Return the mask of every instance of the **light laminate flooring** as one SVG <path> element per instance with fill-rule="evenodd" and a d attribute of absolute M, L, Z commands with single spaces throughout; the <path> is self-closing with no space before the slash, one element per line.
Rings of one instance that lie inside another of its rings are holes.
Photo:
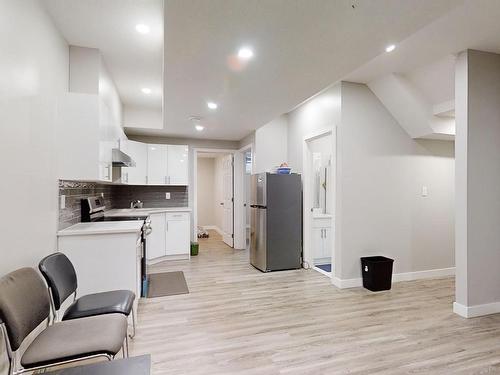
<path fill-rule="evenodd" d="M 151 353 L 153 374 L 247 374 L 447 374 L 500 374 L 500 315 L 466 320 L 452 313 L 454 278 L 395 283 L 391 292 L 372 293 L 361 288 L 340 290 L 331 285 L 329 279 L 312 270 L 287 271 L 264 274 L 249 265 L 247 251 L 234 250 L 223 244 L 213 231 L 210 239 L 200 241 L 200 254 L 189 261 L 163 262 L 150 268 L 150 272 L 184 271 L 191 294 L 144 300 L 140 302 L 137 334 L 131 344 L 131 355 Z"/>

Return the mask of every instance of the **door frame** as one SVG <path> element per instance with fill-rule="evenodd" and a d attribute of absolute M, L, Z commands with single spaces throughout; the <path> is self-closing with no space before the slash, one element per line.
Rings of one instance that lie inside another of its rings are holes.
<path fill-rule="evenodd" d="M 337 199 L 337 187 L 339 183 L 337 163 L 338 154 L 337 143 L 337 128 L 335 125 L 330 128 L 324 128 L 308 135 L 303 138 L 302 147 L 303 183 L 303 259 L 312 269 L 313 265 L 313 259 L 312 242 L 313 244 L 311 210 L 313 202 L 313 190 L 311 184 L 311 178 L 312 156 L 310 151 L 308 142 L 329 135 L 331 136 L 332 162 L 332 175 L 333 179 L 332 188 L 330 194 L 333 204 L 332 225 L 331 229 L 333 237 L 331 253 L 332 270 L 331 274 L 332 284 L 340 274 L 340 253 L 337 246 L 338 241 L 337 232 L 339 213 L 339 207 Z"/>
<path fill-rule="evenodd" d="M 235 208 L 238 204 L 238 212 L 235 211 L 235 245 L 236 243 L 236 231 L 238 231 L 238 239 L 242 241 L 238 243 L 238 249 L 246 249 L 246 233 L 247 229 L 246 224 L 246 212 L 248 208 L 244 206 L 245 202 L 245 189 L 244 185 L 246 172 L 244 166 L 244 156 L 247 151 L 250 151 L 252 159 L 251 170 L 251 174 L 254 174 L 254 147 L 252 142 L 238 149 L 235 155 L 234 163 L 239 165 L 241 169 L 237 175 L 235 169 L 235 182 L 238 178 L 238 183 L 241 188 L 241 199 L 237 201 L 235 196 Z"/>
<path fill-rule="evenodd" d="M 207 153 L 233 154 L 233 220 L 233 247 L 236 249 L 244 249 L 245 237 L 241 238 L 241 231 L 236 229 L 241 225 L 240 219 L 241 220 L 244 196 L 243 195 L 243 179 L 239 176 L 242 176 L 243 162 L 239 155 L 238 150 L 230 149 L 197 148 L 196 148 L 193 148 L 193 200 L 193 226 L 194 240 L 197 241 L 198 208 L 197 196 L 198 186 L 197 175 L 198 153 Z"/>

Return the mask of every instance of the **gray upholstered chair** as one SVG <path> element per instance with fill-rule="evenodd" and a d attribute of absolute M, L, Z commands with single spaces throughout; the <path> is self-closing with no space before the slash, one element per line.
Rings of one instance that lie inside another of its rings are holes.
<path fill-rule="evenodd" d="M 78 285 L 76 272 L 72 263 L 65 254 L 58 252 L 49 255 L 42 259 L 39 264 L 39 268 L 47 283 L 50 289 L 53 305 L 54 319 L 57 315 L 57 312 L 66 299 L 74 293 L 74 301 L 66 310 L 61 321 L 93 316 L 118 313 L 127 316 L 132 315 L 133 333 L 131 337 L 135 336 L 135 319 L 133 305 L 135 299 L 135 295 L 132 291 L 126 290 L 118 290 L 85 295 L 76 299 Z"/>
<path fill-rule="evenodd" d="M 66 321 L 43 327 L 42 323 L 49 320 L 50 310 L 50 300 L 46 285 L 42 278 L 34 268 L 23 268 L 12 272 L 0 278 L 0 321 L 10 361 L 10 374 L 20 374 L 27 371 L 31 371 L 92 358 L 102 357 L 110 360 L 123 349 L 123 356 L 128 351 L 127 334 L 127 318 L 120 314 L 111 314 Z M 27 336 L 37 328 L 42 330 L 28 346 L 18 361 L 18 350 Z"/>

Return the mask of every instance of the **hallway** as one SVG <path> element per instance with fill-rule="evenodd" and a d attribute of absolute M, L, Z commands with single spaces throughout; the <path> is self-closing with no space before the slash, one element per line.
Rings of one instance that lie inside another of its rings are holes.
<path fill-rule="evenodd" d="M 500 365 L 500 315 L 466 320 L 452 313 L 454 278 L 395 283 L 391 292 L 372 293 L 360 288 L 339 291 L 327 279 L 315 271 L 300 270 L 263 274 L 248 264 L 248 251 L 234 250 L 213 239 L 200 241 L 200 254 L 190 260 L 158 264 L 150 268 L 152 272 L 183 270 L 190 290 L 190 294 L 146 300 L 141 300 L 137 335 L 131 346 L 131 355 L 151 353 L 154 374 L 341 374 L 393 374 L 412 373 L 452 374 L 495 373 Z"/>

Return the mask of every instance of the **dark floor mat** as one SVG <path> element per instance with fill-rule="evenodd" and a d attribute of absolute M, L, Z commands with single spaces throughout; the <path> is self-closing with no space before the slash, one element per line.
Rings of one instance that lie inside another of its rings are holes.
<path fill-rule="evenodd" d="M 166 296 L 184 294 L 188 294 L 189 290 L 183 273 L 182 271 L 175 271 L 177 272 L 155 273 L 148 275 L 148 285 L 147 298 L 161 297 Z"/>

